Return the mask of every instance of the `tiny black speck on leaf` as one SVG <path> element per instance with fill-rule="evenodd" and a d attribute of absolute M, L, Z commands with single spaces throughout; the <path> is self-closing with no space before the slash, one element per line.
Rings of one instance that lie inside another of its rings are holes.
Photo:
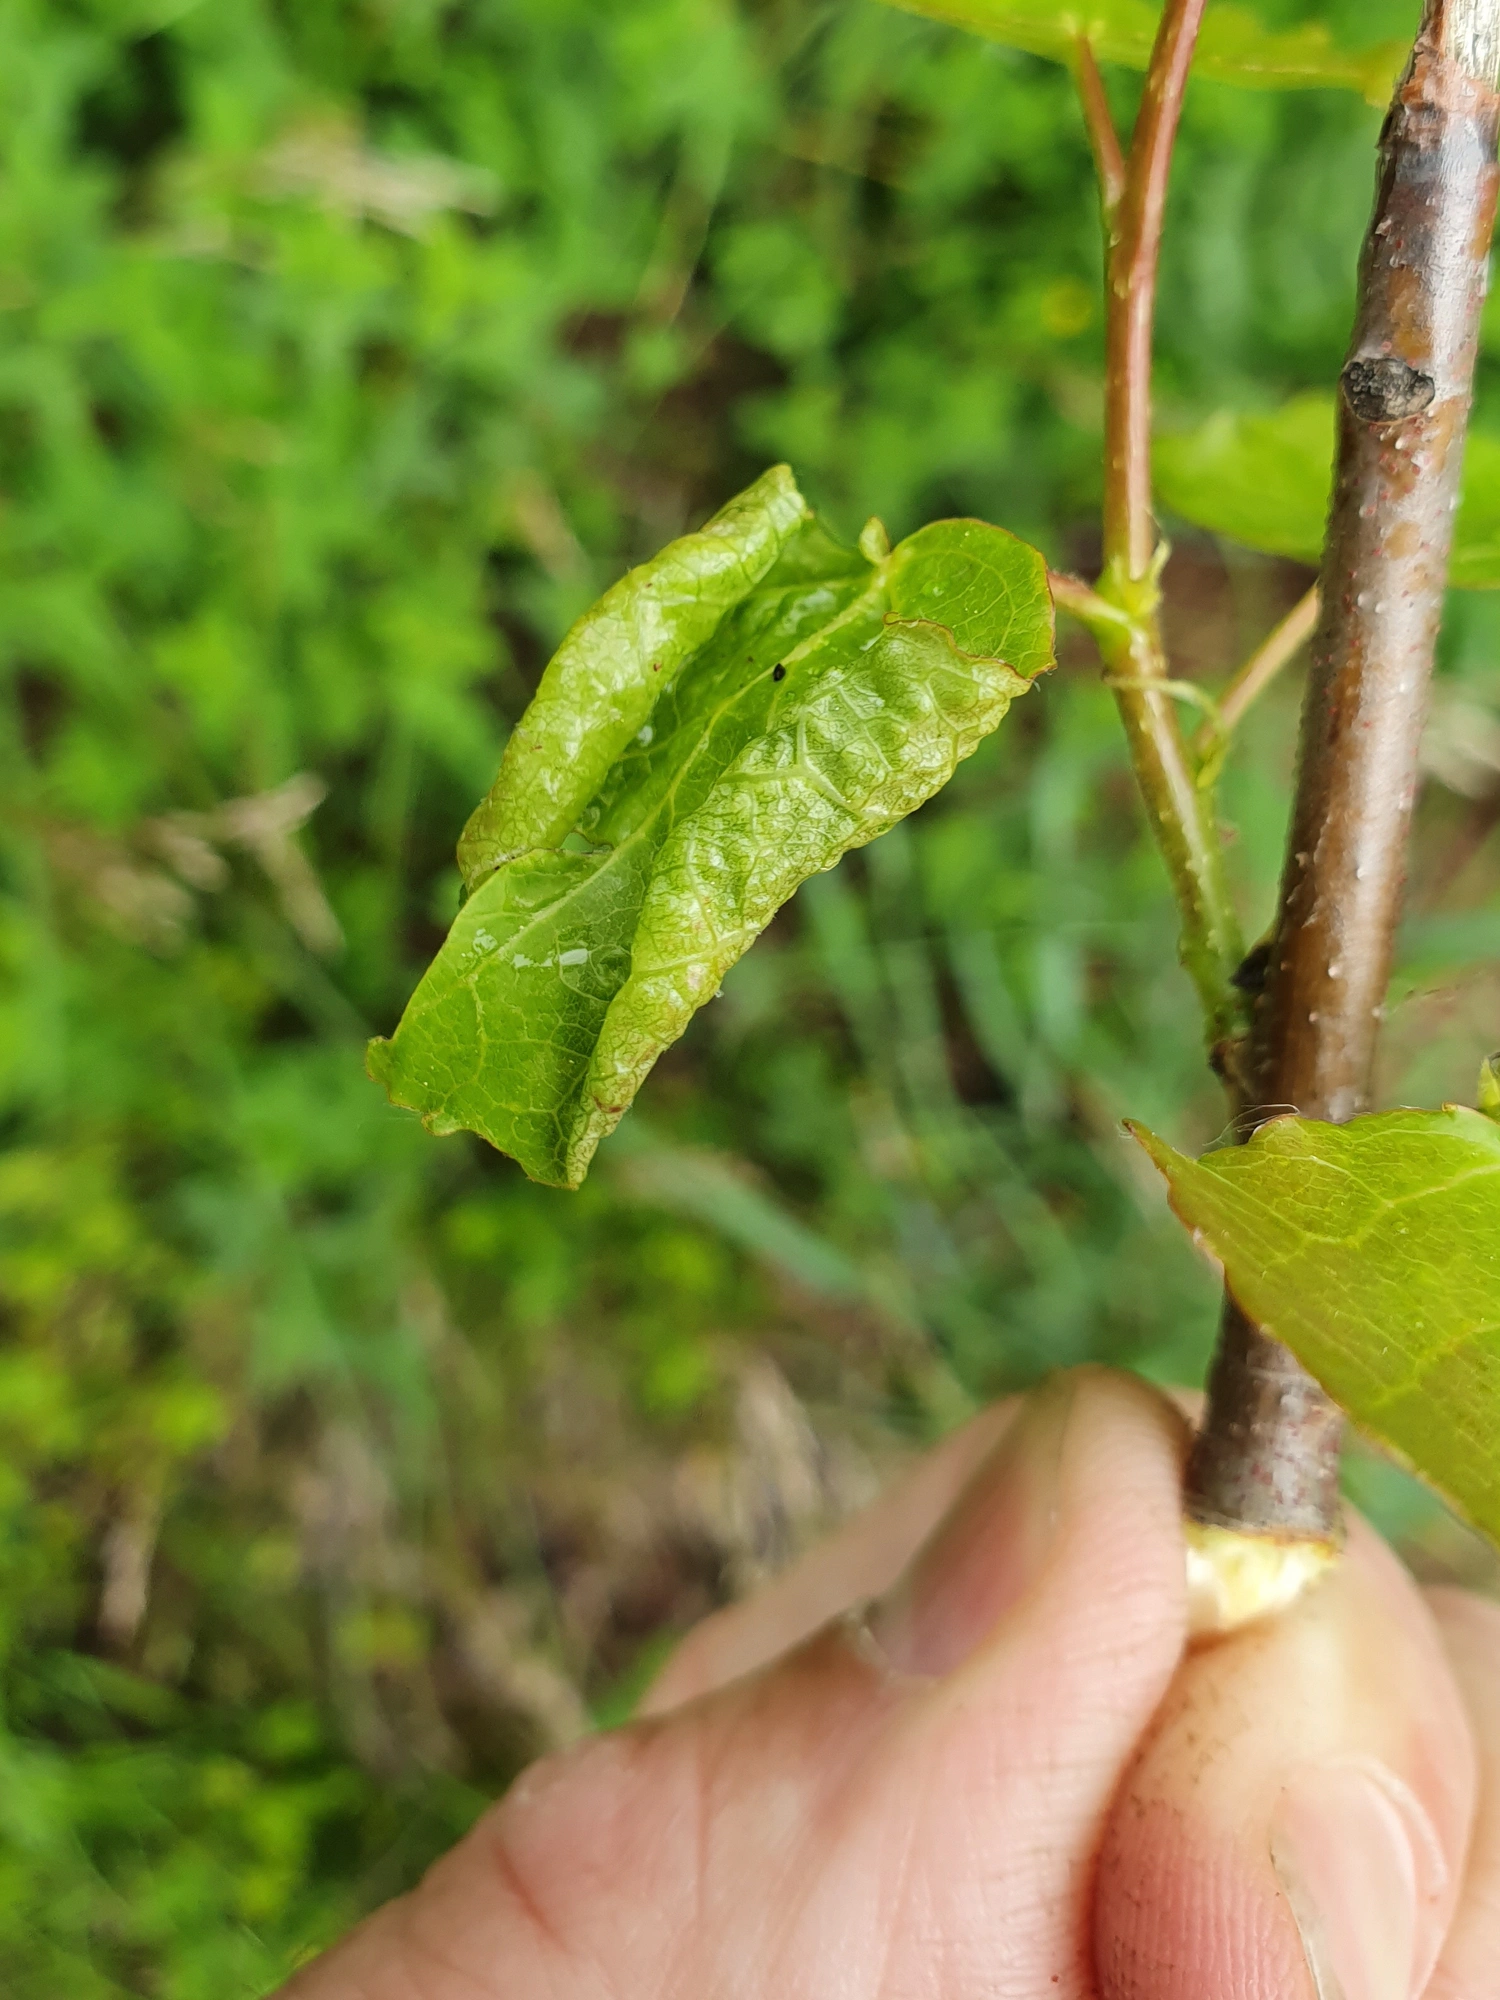
<path fill-rule="evenodd" d="M 784 664 L 779 663 L 773 668 L 772 675 L 773 682 L 780 682 L 785 678 L 786 670 Z"/>

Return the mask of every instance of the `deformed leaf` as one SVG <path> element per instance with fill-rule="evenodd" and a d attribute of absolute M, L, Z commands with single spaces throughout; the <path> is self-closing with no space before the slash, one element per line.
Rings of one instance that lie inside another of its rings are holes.
<path fill-rule="evenodd" d="M 1341 44 L 1323 23 L 1305 23 L 1289 29 L 1272 29 L 1250 7 L 1217 3 L 1206 12 L 1195 58 L 1195 73 L 1220 81 L 1269 88 L 1331 87 L 1356 90 L 1374 105 L 1387 102 L 1407 46 L 1396 40 L 1357 48 Z M 1098 60 L 1136 69 L 1147 67 L 1161 9 L 1143 0 L 1021 0 L 887 0 L 903 10 L 945 21 L 997 42 L 1046 57 L 1071 61 L 1080 39 L 1088 39 Z"/>
<path fill-rule="evenodd" d="M 1250 1316 L 1288 1346 L 1352 1417 L 1395 1449 L 1490 1537 L 1500 1541 L 1500 1122 L 1478 1110 L 1450 1106 L 1438 1111 L 1399 1110 L 1332 1125 L 1287 1116 L 1261 1127 L 1247 1143 L 1190 1160 L 1142 1128 L 1132 1128 L 1166 1178 L 1176 1213 L 1223 1266 L 1227 1285 Z"/>
<path fill-rule="evenodd" d="M 972 520 L 932 524 L 882 556 L 883 538 L 866 534 L 862 553 L 838 548 L 816 523 L 806 522 L 683 658 L 649 714 L 622 743 L 613 705 L 604 704 L 611 751 L 602 761 L 591 733 L 554 712 L 555 740 L 573 746 L 594 775 L 567 828 L 549 816 L 547 836 L 481 874 L 391 1040 L 371 1043 L 368 1066 L 397 1103 L 417 1110 L 434 1133 L 469 1128 L 516 1157 L 536 1180 L 578 1186 L 599 1141 L 622 1116 L 649 1068 L 800 882 L 883 831 L 933 794 L 1051 660 L 1052 610 L 1042 556 L 1003 531 Z M 491 825 L 520 824 L 502 765 Z M 515 781 L 523 799 L 538 793 L 534 765 Z M 633 614 L 623 585 L 615 613 L 627 629 Z"/>
<path fill-rule="evenodd" d="M 460 837 L 459 860 L 466 887 L 472 889 L 499 861 L 532 847 L 553 845 L 572 829 L 610 765 L 648 719 L 656 702 L 683 666 L 716 630 L 725 613 L 765 576 L 810 514 L 788 466 L 773 467 L 694 534 L 679 539 L 620 580 L 571 628 L 547 668 L 525 717 L 506 745 L 500 775 Z"/>
<path fill-rule="evenodd" d="M 1299 396 L 1269 415 L 1216 412 L 1194 431 L 1158 436 L 1152 452 L 1159 497 L 1186 520 L 1255 549 L 1316 565 L 1321 552 L 1331 492 L 1335 418 L 1333 397 L 1314 393 Z M 1466 444 L 1462 496 L 1450 561 L 1449 582 L 1457 588 L 1500 589 L 1500 439 L 1471 431 Z"/>

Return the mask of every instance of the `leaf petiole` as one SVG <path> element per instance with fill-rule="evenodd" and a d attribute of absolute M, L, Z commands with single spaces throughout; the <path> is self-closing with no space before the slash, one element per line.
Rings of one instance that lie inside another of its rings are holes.
<path fill-rule="evenodd" d="M 1047 579 L 1055 605 L 1082 624 L 1096 637 L 1108 632 L 1130 635 L 1136 630 L 1138 621 L 1120 605 L 1109 600 L 1081 579 L 1071 574 L 1049 570 Z"/>

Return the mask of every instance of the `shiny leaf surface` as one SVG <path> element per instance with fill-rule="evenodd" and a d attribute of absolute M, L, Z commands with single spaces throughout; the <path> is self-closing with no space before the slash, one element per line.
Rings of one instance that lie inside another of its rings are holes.
<path fill-rule="evenodd" d="M 1500 1542 L 1500 1122 L 1481 1111 L 1451 1106 L 1438 1111 L 1405 1110 L 1368 1116 L 1338 1126 L 1285 1117 L 1261 1127 L 1248 1143 L 1191 1160 L 1142 1128 L 1132 1128 L 1168 1181 L 1172 1206 L 1200 1243 L 1222 1264 L 1230 1288 L 1251 1317 L 1287 1345 L 1359 1424 L 1383 1440 L 1492 1538 Z"/>
<path fill-rule="evenodd" d="M 466 827 L 458 850 L 465 886 L 472 890 L 500 861 L 533 847 L 553 845 L 571 830 L 611 765 L 648 719 L 656 702 L 693 654 L 712 636 L 727 612 L 765 577 L 788 542 L 810 515 L 789 468 L 773 467 L 696 532 L 672 543 L 619 581 L 571 628 L 545 671 L 535 697 L 507 745 L 495 784 Z"/>
<path fill-rule="evenodd" d="M 619 701 L 600 686 L 642 688 L 626 672 L 552 670 L 516 733 L 528 740 L 527 764 L 506 763 L 486 806 L 490 826 L 549 833 L 482 873 L 391 1040 L 371 1043 L 370 1071 L 436 1133 L 472 1129 L 515 1157 L 536 1180 L 578 1186 L 599 1141 L 618 1121 L 650 1067 L 800 882 L 888 828 L 934 793 L 1051 660 L 1051 606 L 1042 557 L 1004 531 L 970 520 L 924 527 L 877 563 L 838 546 L 809 521 L 662 683 L 622 744 Z M 689 537 L 622 581 L 603 602 L 616 629 L 630 633 L 645 623 L 633 594 L 657 592 L 663 574 L 688 575 L 701 537 Z M 556 780 L 530 746 L 543 743 L 592 775 L 585 799 L 580 779 Z M 578 687 L 582 718 L 565 711 L 559 688 Z M 573 821 L 562 828 L 558 800 L 574 799 Z M 596 615 L 591 613 L 565 640 L 565 653 Z"/>

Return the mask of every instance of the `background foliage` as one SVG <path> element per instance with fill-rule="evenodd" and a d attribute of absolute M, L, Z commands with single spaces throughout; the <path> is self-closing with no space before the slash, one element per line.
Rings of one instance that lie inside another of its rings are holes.
<path fill-rule="evenodd" d="M 475 1141 L 431 1141 L 362 1075 L 363 1038 L 389 1028 L 456 906 L 453 843 L 553 642 L 603 585 L 783 456 L 845 534 L 876 511 L 897 535 L 940 512 L 984 514 L 1088 566 L 1100 444 L 1098 249 L 1086 145 L 1062 70 L 858 0 L 0 0 L 0 890 L 0 1979 L 16 1998 L 248 1995 L 422 1867 L 537 1748 L 622 1712 L 674 1630 L 868 1492 L 886 1461 L 984 1396 L 1086 1355 L 1192 1378 L 1210 1341 L 1214 1290 L 1116 1126 L 1126 1110 L 1195 1147 L 1220 1124 L 1158 870 L 1133 808 L 1116 721 L 1081 646 L 931 808 L 801 894 L 671 1055 L 577 1197 L 540 1190 Z M 1165 277 L 1160 385 L 1169 428 L 1329 386 L 1340 362 L 1378 114 L 1349 94 L 1256 94 L 1202 82 L 1190 95 Z M 1500 711 L 1494 598 L 1454 601 L 1390 1042 L 1388 1096 L 1470 1095 L 1475 1055 L 1496 1040 Z M 1171 629 L 1189 668 L 1218 677 L 1305 585 L 1307 573 L 1183 531 L 1168 573 Z M 1224 783 L 1249 934 L 1266 922 L 1278 859 L 1295 692 L 1248 723 Z M 1327 18 L 1355 45 L 1410 31 L 1413 6 L 1267 7 L 1275 25 Z M 1496 361 L 1484 360 L 1479 425 L 1500 428 Z"/>

